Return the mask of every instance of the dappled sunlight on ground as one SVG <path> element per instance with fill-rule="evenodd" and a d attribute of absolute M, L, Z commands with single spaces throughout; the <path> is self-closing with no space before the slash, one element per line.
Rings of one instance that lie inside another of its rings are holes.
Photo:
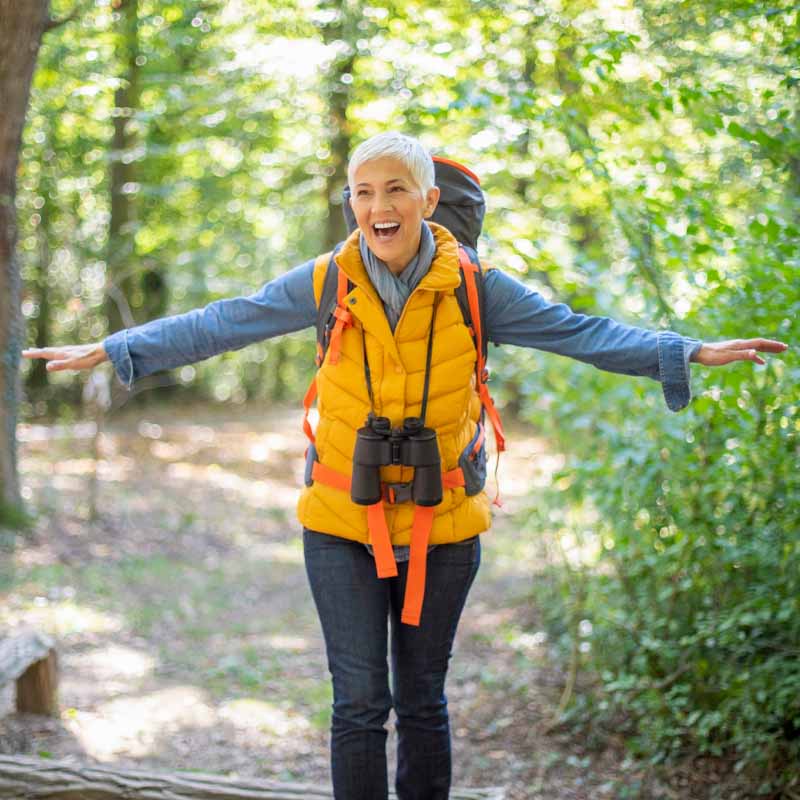
<path fill-rule="evenodd" d="M 227 720 L 240 729 L 267 734 L 272 737 L 301 736 L 305 735 L 310 729 L 309 722 L 303 717 L 295 713 L 288 712 L 265 701 L 248 698 L 235 700 L 224 703 L 219 707 L 219 714 L 221 718 Z"/>
<path fill-rule="evenodd" d="M 50 602 L 47 597 L 37 595 L 31 599 L 25 596 L 14 593 L 9 596 L 0 611 L 0 622 L 4 627 L 13 628 L 22 626 L 46 630 L 56 636 L 64 636 L 76 634 L 108 634 L 120 631 L 123 626 L 122 620 L 116 616 L 87 605 L 78 604 L 71 601 Z"/>
<path fill-rule="evenodd" d="M 143 650 L 138 650 L 131 647 L 112 643 L 105 646 L 95 648 L 80 655 L 80 666 L 81 672 L 97 681 L 107 682 L 111 680 L 119 680 L 127 682 L 133 679 L 141 679 L 153 673 L 156 665 L 156 660 L 153 655 Z"/>
<path fill-rule="evenodd" d="M 308 650 L 311 644 L 307 638 L 297 636 L 278 634 L 266 638 L 267 644 L 272 648 L 284 650 L 294 651 L 298 652 Z"/>
<path fill-rule="evenodd" d="M 43 751 L 118 764 L 201 770 L 321 783 L 329 782 L 328 749 L 331 695 L 324 645 L 304 571 L 302 541 L 293 510 L 302 481 L 305 444 L 297 410 L 237 409 L 233 423 L 228 409 L 186 409 L 184 414 L 168 408 L 116 416 L 105 425 L 94 462 L 91 425 L 22 428 L 21 469 L 25 495 L 39 515 L 30 540 L 16 554 L 18 582 L 0 604 L 0 625 L 33 627 L 55 634 L 61 662 L 61 720 L 33 725 L 21 720 L 31 752 Z M 482 537 L 483 563 L 462 619 L 448 683 L 454 745 L 454 782 L 463 785 L 508 785 L 510 798 L 583 798 L 589 763 L 569 739 L 544 735 L 563 687 L 564 666 L 552 663 L 553 648 L 528 601 L 531 582 L 553 554 L 544 545 L 546 531 L 533 529 L 526 510 L 537 487 L 549 486 L 564 460 L 528 429 L 509 431 L 509 448 L 500 461 L 501 502 L 491 531 Z M 11 710 L 13 697 L 0 693 L 0 718 Z M 487 490 L 493 498 L 495 458 L 491 455 Z M 392 769 L 396 735 L 390 723 L 389 758 Z M 96 516 L 92 517 L 90 490 L 96 480 Z M 598 790 L 592 800 L 611 796 Z M 564 523 L 553 519 L 551 531 Z"/>
<path fill-rule="evenodd" d="M 282 482 L 265 478 L 257 480 L 243 478 L 231 470 L 227 470 L 216 464 L 198 466 L 187 462 L 170 463 L 166 469 L 166 474 L 169 478 L 184 479 L 192 481 L 201 481 L 205 484 L 225 491 L 235 496 L 237 500 L 246 502 L 253 508 L 275 507 L 293 511 L 296 505 L 300 489 L 290 489 Z"/>
<path fill-rule="evenodd" d="M 128 696 L 117 696 L 97 705 L 92 711 L 68 710 L 66 726 L 90 757 L 99 761 L 109 761 L 121 754 L 136 758 L 144 756 L 151 752 L 158 737 L 177 732 L 184 726 L 210 728 L 215 725 L 217 712 L 207 701 L 206 694 L 195 686 L 187 685 Z"/>

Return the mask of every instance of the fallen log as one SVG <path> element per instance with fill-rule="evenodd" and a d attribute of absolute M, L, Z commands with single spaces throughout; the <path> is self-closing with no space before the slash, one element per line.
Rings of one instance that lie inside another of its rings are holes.
<path fill-rule="evenodd" d="M 145 770 L 120 769 L 24 756 L 0 756 L 0 800 L 301 800 L 331 800 L 333 796 L 329 788 L 317 785 L 286 783 L 250 778 L 232 778 L 197 772 L 168 773 Z M 450 800 L 504 800 L 505 792 L 499 788 L 482 789 L 451 789 Z M 390 798 L 397 798 L 391 791 Z"/>
<path fill-rule="evenodd" d="M 18 712 L 54 716 L 58 716 L 57 691 L 57 661 L 53 641 L 46 635 L 32 631 L 26 631 L 0 639 L 0 688 L 12 681 L 16 681 L 16 708 Z"/>

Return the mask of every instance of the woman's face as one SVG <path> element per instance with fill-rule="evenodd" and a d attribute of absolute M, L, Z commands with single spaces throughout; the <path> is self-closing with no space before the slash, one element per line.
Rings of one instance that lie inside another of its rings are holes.
<path fill-rule="evenodd" d="M 422 220 L 433 213 L 439 198 L 439 188 L 433 187 L 425 196 L 416 184 L 409 170 L 402 162 L 390 157 L 383 157 L 362 163 L 353 174 L 350 203 L 358 225 L 371 251 L 379 258 L 385 262 L 393 273 L 399 274 L 415 256 L 419 248 Z"/>

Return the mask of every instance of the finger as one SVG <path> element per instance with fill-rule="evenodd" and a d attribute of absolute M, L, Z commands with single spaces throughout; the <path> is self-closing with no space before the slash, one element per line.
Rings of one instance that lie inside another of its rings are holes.
<path fill-rule="evenodd" d="M 766 352 L 782 352 L 788 348 L 788 344 L 779 341 L 766 339 L 759 339 L 759 344 L 755 346 L 759 351 Z"/>
<path fill-rule="evenodd" d="M 21 355 L 26 358 L 46 358 L 47 356 L 43 348 L 30 348 L 22 350 Z"/>
<path fill-rule="evenodd" d="M 788 345 L 779 341 L 762 338 L 755 338 L 744 340 L 736 340 L 730 343 L 729 347 L 734 350 L 755 349 L 762 352 L 781 352 L 787 349 Z"/>
<path fill-rule="evenodd" d="M 45 359 L 68 358 L 68 355 L 61 350 L 54 348 L 34 348 L 22 351 L 22 355 L 31 358 L 43 358 Z"/>
<path fill-rule="evenodd" d="M 74 368 L 72 361 L 68 359 L 64 360 L 49 360 L 45 367 L 49 371 L 58 371 L 66 369 Z"/>
<path fill-rule="evenodd" d="M 755 349 L 747 349 L 749 350 L 736 351 L 736 356 L 735 360 L 748 360 L 758 364 L 763 365 L 766 363 L 764 359 L 760 357 Z"/>

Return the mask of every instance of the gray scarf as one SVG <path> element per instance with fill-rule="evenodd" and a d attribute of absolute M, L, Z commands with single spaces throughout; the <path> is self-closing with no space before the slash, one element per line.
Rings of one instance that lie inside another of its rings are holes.
<path fill-rule="evenodd" d="M 427 273 L 435 255 L 436 250 L 433 232 L 423 220 L 419 251 L 399 275 L 395 275 L 368 247 L 364 236 L 360 235 L 359 244 L 361 257 L 371 281 L 383 302 L 385 311 L 391 330 L 395 330 L 405 304 L 412 291 Z"/>

